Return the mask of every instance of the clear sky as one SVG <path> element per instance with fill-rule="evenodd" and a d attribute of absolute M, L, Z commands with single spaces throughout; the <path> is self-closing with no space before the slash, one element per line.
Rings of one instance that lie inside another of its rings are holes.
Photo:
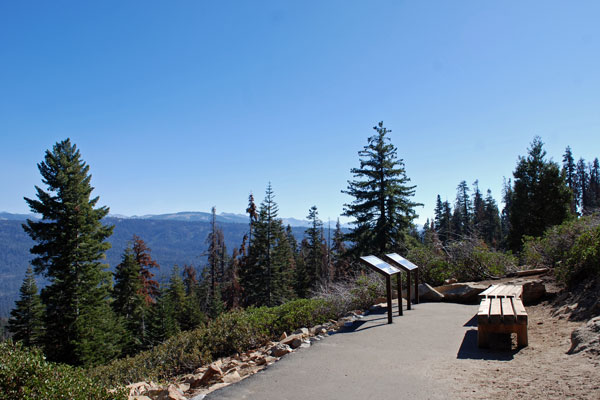
<path fill-rule="evenodd" d="M 550 157 L 559 162 L 568 144 L 576 156 L 590 161 L 600 153 L 600 1 L 533 1 L 116 1 L 1 1 L 0 10 L 0 211 L 28 213 L 23 196 L 31 197 L 41 181 L 36 165 L 54 143 L 68 137 L 79 146 L 84 160 L 90 165 L 95 195 L 116 214 L 135 215 L 193 211 L 244 212 L 250 191 L 261 202 L 267 182 L 272 182 L 281 216 L 304 218 L 313 204 L 324 221 L 337 219 L 349 197 L 341 193 L 358 162 L 358 154 L 378 121 L 383 120 L 417 190 L 415 200 L 426 205 L 418 210 L 421 222 L 432 215 L 436 194 L 453 201 L 459 181 L 479 181 L 482 192 L 489 188 L 499 201 L 503 178 L 511 176 L 519 155 L 524 155 L 535 134 L 541 136 Z"/>

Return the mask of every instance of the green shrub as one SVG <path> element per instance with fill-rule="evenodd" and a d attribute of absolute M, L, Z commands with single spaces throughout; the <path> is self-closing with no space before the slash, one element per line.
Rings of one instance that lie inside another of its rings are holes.
<path fill-rule="evenodd" d="M 10 341 L 0 342 L 0 398 L 15 400 L 44 399 L 49 400 L 56 399 L 93 400 L 128 399 L 125 390 L 121 388 L 110 392 L 106 386 L 86 376 L 86 370 L 62 364 L 57 364 L 46 361 L 41 351 L 35 348 L 29 349 L 23 347 L 21 343 L 14 343 Z"/>
<path fill-rule="evenodd" d="M 583 280 L 595 280 L 600 278 L 600 225 L 593 230 L 582 233 L 575 241 L 573 246 L 568 253 L 568 257 L 565 263 L 560 263 L 556 269 L 557 277 L 571 286 Z"/>
<path fill-rule="evenodd" d="M 181 333 L 150 350 L 140 353 L 135 356 L 113 361 L 109 364 L 91 369 L 89 374 L 109 385 L 126 384 L 143 380 L 165 380 L 176 375 L 186 373 L 210 362 L 216 358 L 246 351 L 260 346 L 270 340 L 276 339 L 284 332 L 290 332 L 305 326 L 312 326 L 326 321 L 333 316 L 331 308 L 327 302 L 321 299 L 300 299 L 275 307 L 249 308 L 245 310 L 234 310 L 220 315 L 201 328 Z"/>
<path fill-rule="evenodd" d="M 420 244 L 411 248 L 410 248 L 406 257 L 419 267 L 419 275 L 421 280 L 433 286 L 438 286 L 443 284 L 445 280 L 453 277 L 453 269 L 446 258 L 446 254 L 439 250 L 433 247 Z"/>

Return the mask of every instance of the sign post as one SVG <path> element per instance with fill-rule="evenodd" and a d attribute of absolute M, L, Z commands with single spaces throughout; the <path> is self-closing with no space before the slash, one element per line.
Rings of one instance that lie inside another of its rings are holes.
<path fill-rule="evenodd" d="M 382 274 L 386 279 L 386 291 L 388 314 L 388 324 L 392 324 L 392 304 L 391 281 L 391 277 L 396 274 L 397 278 L 398 292 L 399 304 L 399 315 L 402 315 L 402 298 L 401 277 L 400 270 L 375 256 L 371 255 L 360 257 L 361 262 L 368 267 L 378 273 Z"/>
<path fill-rule="evenodd" d="M 415 275 L 414 280 L 415 304 L 419 304 L 418 280 L 419 282 L 418 266 L 396 253 L 389 253 L 384 256 L 385 259 L 393 265 L 402 269 L 407 273 L 407 309 L 410 310 L 411 308 L 411 272 L 414 272 Z"/>

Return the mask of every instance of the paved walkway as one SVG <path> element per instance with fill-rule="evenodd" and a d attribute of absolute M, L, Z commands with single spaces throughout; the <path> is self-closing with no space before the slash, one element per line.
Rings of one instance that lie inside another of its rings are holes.
<path fill-rule="evenodd" d="M 380 400 L 395 399 L 449 399 L 448 387 L 437 381 L 435 374 L 440 374 L 439 367 L 436 372 L 432 367 L 439 363 L 445 364 L 456 359 L 471 326 L 466 326 L 477 311 L 477 306 L 446 303 L 423 303 L 414 306 L 411 311 L 404 310 L 404 316 L 397 316 L 397 307 L 394 307 L 394 323 L 388 326 L 386 310 L 382 309 L 365 317 L 363 321 L 355 322 L 353 328 L 332 335 L 306 349 L 300 349 L 286 356 L 268 368 L 238 383 L 213 392 L 205 399 L 307 400 L 320 399 L 375 399 Z"/>

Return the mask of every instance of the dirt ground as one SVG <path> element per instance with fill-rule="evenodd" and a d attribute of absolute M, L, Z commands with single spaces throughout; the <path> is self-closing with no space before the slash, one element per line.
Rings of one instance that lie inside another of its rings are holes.
<path fill-rule="evenodd" d="M 502 398 L 533 399 L 600 399 L 600 358 L 587 353 L 582 353 L 570 355 L 566 354 L 571 344 L 570 337 L 573 330 L 585 323 L 569 321 L 566 315 L 552 316 L 556 308 L 546 302 L 539 305 L 526 307 L 529 317 L 528 328 L 529 346 L 519 350 L 502 350 L 502 343 L 489 350 L 475 350 L 459 352 L 457 359 L 436 368 L 436 374 L 448 382 L 448 386 L 454 390 L 451 398 L 474 399 L 498 399 Z M 473 327 L 472 339 L 476 341 L 476 327 Z"/>

